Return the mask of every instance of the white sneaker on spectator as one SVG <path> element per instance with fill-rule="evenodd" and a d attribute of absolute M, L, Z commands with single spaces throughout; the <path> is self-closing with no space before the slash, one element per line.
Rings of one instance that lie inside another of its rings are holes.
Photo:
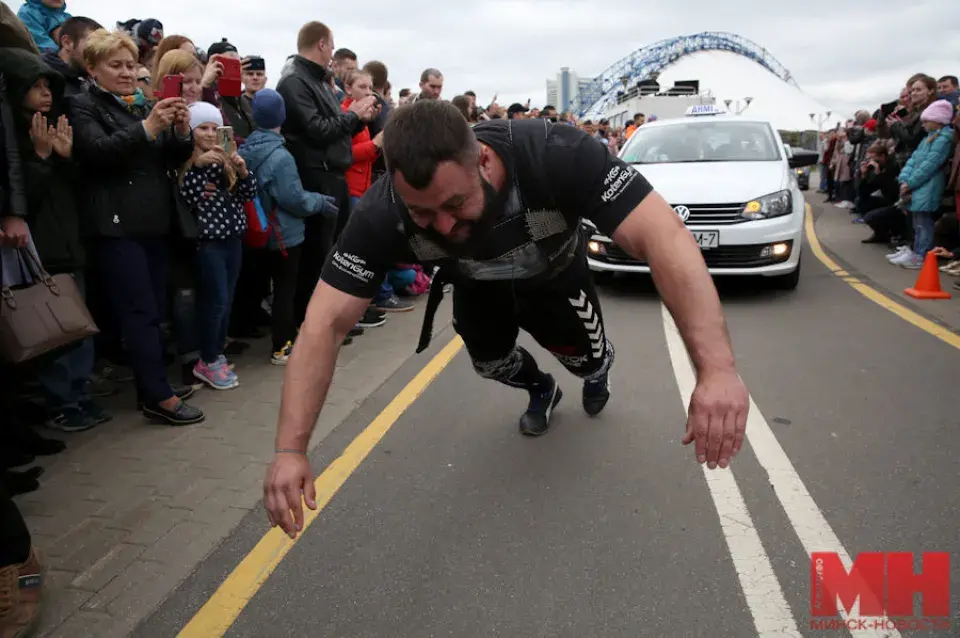
<path fill-rule="evenodd" d="M 897 249 L 897 251 L 886 255 L 886 258 L 891 261 L 902 256 L 911 249 L 907 246 L 902 246 Z"/>
<path fill-rule="evenodd" d="M 898 256 L 889 260 L 891 264 L 896 265 L 901 265 L 914 259 L 917 255 L 911 250 L 913 249 L 908 249 Z"/>

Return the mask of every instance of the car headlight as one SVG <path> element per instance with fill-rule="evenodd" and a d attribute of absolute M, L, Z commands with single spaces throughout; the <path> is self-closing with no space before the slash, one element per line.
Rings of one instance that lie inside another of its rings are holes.
<path fill-rule="evenodd" d="M 792 197 L 790 190 L 785 190 L 763 196 L 746 203 L 740 215 L 744 218 L 750 220 L 766 219 L 790 214 L 793 210 Z"/>

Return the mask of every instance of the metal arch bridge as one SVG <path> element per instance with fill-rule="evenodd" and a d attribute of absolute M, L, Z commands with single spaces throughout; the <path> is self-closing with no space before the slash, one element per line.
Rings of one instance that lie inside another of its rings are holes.
<path fill-rule="evenodd" d="M 785 82 L 799 88 L 791 74 L 769 51 L 748 39 L 736 34 L 721 32 L 703 32 L 697 34 L 668 38 L 642 48 L 616 62 L 580 90 L 578 96 L 571 102 L 570 109 L 580 118 L 588 114 L 599 116 L 617 99 L 617 93 L 624 90 L 624 79 L 629 85 L 649 78 L 685 56 L 702 51 L 728 51 L 755 61 Z"/>

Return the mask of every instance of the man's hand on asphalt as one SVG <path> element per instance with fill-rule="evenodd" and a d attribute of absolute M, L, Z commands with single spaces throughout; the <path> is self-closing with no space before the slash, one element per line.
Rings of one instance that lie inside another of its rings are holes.
<path fill-rule="evenodd" d="M 707 463 L 709 469 L 727 468 L 731 460 L 740 450 L 744 437 L 749 406 L 749 394 L 742 380 L 734 370 L 724 372 L 714 372 L 700 375 L 690 401 L 686 431 L 682 441 L 685 446 L 695 441 L 695 454 L 699 463 Z"/>
<path fill-rule="evenodd" d="M 276 453 L 275 458 L 268 469 L 264 484 L 264 504 L 271 527 L 278 526 L 294 540 L 303 528 L 303 500 L 311 510 L 316 510 L 316 495 L 312 470 L 308 459 L 305 454 L 284 453 Z"/>

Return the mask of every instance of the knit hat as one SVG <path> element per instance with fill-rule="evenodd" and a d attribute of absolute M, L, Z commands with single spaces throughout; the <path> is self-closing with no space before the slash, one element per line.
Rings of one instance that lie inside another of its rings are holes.
<path fill-rule="evenodd" d="M 252 101 L 252 112 L 254 121 L 259 128 L 266 129 L 274 129 L 282 126 L 286 118 L 285 102 L 282 96 L 276 91 L 272 89 L 262 89 L 256 93 Z"/>
<path fill-rule="evenodd" d="M 213 123 L 220 127 L 224 125 L 223 118 L 220 110 L 211 104 L 203 101 L 199 101 L 189 105 L 191 130 L 195 129 L 199 126 L 206 123 Z"/>
<path fill-rule="evenodd" d="M 922 122 L 933 122 L 945 125 L 949 125 L 953 119 L 954 115 L 953 108 L 949 102 L 945 100 L 937 100 L 928 106 L 922 113 L 920 118 Z"/>

